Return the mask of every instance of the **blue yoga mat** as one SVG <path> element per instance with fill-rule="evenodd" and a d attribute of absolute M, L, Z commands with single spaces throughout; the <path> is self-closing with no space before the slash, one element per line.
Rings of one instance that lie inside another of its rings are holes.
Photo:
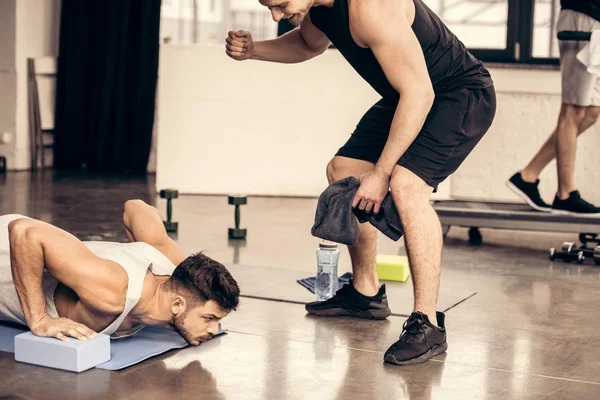
<path fill-rule="evenodd" d="M 306 278 L 297 280 L 297 282 L 312 293 L 315 294 L 315 287 L 316 277 L 310 277 Z M 341 289 L 343 285 L 348 284 L 352 276 L 352 272 L 348 272 L 337 278 L 339 281 L 339 288 Z"/>
<path fill-rule="evenodd" d="M 108 370 L 119 370 L 136 364 L 147 359 L 166 352 L 173 349 L 179 349 L 188 346 L 187 342 L 175 331 L 153 327 L 145 327 L 141 331 L 130 337 L 115 340 L 111 340 L 111 360 L 96 367 L 97 368 Z M 14 353 L 14 337 L 19 334 L 26 332 L 28 330 L 16 326 L 3 324 L 0 323 L 0 351 L 4 351 Z M 215 337 L 227 332 L 221 329 Z"/>

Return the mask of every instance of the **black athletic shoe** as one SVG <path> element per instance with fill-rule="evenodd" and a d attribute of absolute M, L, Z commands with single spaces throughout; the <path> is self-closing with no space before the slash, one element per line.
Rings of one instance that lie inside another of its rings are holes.
<path fill-rule="evenodd" d="M 543 201 L 540 195 L 538 187 L 539 183 L 539 179 L 535 183 L 525 182 L 522 178 L 522 174 L 519 172 L 514 174 L 506 184 L 512 191 L 528 203 L 533 208 L 538 211 L 549 212 L 551 211 L 551 206 Z"/>
<path fill-rule="evenodd" d="M 600 213 L 600 208 L 597 207 L 589 203 L 581 198 L 579 191 L 577 190 L 570 193 L 568 198 L 564 200 L 560 200 L 558 196 L 555 197 L 552 207 L 552 212 L 562 214 L 596 214 Z"/>
<path fill-rule="evenodd" d="M 406 365 L 422 363 L 427 361 L 435 356 L 445 352 L 447 348 L 445 324 L 445 315 L 441 312 L 436 312 L 439 327 L 431 324 L 427 316 L 420 312 L 413 312 L 404 324 L 402 333 L 399 340 L 395 343 L 386 351 L 384 361 L 398 365 Z"/>
<path fill-rule="evenodd" d="M 333 317 L 352 317 L 378 320 L 382 320 L 388 317 L 391 313 L 385 292 L 385 285 L 382 285 L 378 293 L 372 297 L 365 296 L 358 292 L 353 286 L 353 280 L 351 279 L 349 284 L 344 285 L 332 298 L 326 301 L 309 303 L 305 307 L 307 312 L 311 315 Z"/>

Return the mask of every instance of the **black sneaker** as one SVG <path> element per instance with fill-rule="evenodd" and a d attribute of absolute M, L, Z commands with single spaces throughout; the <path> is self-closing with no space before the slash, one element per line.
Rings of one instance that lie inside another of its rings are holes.
<path fill-rule="evenodd" d="M 589 203 L 581 198 L 579 191 L 575 190 L 569 194 L 568 198 L 564 200 L 560 200 L 558 196 L 555 197 L 552 207 L 552 212 L 560 214 L 596 214 L 600 213 L 600 208 L 597 207 Z"/>
<path fill-rule="evenodd" d="M 529 204 L 533 208 L 538 211 L 547 212 L 551 212 L 551 206 L 543 201 L 540 195 L 538 187 L 539 183 L 539 179 L 535 183 L 525 182 L 522 178 L 522 174 L 519 172 L 512 176 L 506 184 L 511 190 Z"/>
<path fill-rule="evenodd" d="M 439 327 L 431 324 L 427 316 L 420 312 L 413 312 L 404 324 L 402 333 L 399 340 L 395 343 L 386 351 L 384 361 L 398 365 L 406 365 L 422 363 L 427 361 L 435 356 L 445 352 L 447 348 L 445 324 L 445 315 L 441 312 L 436 312 Z"/>
<path fill-rule="evenodd" d="M 385 285 L 382 285 L 378 292 L 375 296 L 371 297 L 364 296 L 354 288 L 352 278 L 349 284 L 344 285 L 341 289 L 337 291 L 335 296 L 328 300 L 320 302 L 314 302 L 310 303 L 305 306 L 307 312 L 311 315 L 333 317 L 352 317 L 377 320 L 382 320 L 388 317 L 391 313 L 385 292 Z"/>

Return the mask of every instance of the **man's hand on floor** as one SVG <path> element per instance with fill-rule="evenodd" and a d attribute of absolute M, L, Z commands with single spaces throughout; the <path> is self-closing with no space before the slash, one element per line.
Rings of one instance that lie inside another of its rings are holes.
<path fill-rule="evenodd" d="M 72 337 L 81 340 L 93 339 L 98 334 L 83 324 L 81 324 L 67 318 L 53 318 L 48 315 L 44 315 L 40 320 L 30 327 L 32 333 L 37 336 L 48 337 L 53 337 L 66 342 L 70 341 L 68 337 Z"/>

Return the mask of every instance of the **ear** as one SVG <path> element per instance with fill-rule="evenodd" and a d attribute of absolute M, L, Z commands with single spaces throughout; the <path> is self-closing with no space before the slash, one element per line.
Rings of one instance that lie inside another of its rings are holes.
<path fill-rule="evenodd" d="M 180 295 L 176 295 L 173 299 L 171 303 L 171 310 L 174 315 L 180 315 L 182 314 L 186 311 L 187 305 L 186 301 L 184 297 Z"/>

